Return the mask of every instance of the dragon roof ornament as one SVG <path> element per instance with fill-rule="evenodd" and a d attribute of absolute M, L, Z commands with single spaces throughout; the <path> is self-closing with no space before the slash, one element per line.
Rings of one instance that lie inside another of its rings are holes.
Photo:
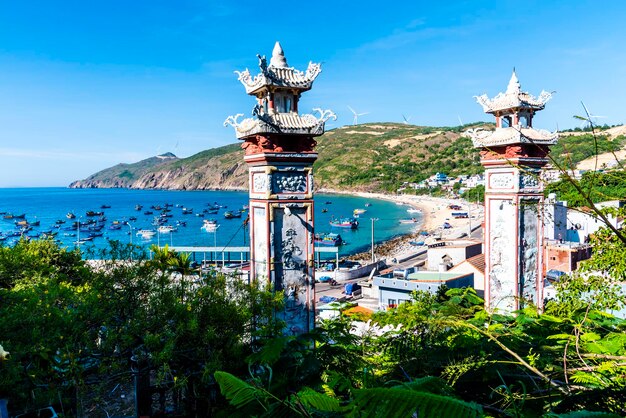
<path fill-rule="evenodd" d="M 317 136 L 324 133 L 325 122 L 329 119 L 337 120 L 336 115 L 330 110 L 324 110 L 316 108 L 312 110 L 319 113 L 319 117 L 310 114 L 278 113 L 273 114 L 263 113 L 257 114 L 255 117 L 239 120 L 244 114 L 237 114 L 233 116 L 229 116 L 224 122 L 224 127 L 229 125 L 235 128 L 237 138 L 239 139 L 256 134 L 284 134 L 307 135 Z"/>
<path fill-rule="evenodd" d="M 505 93 L 500 93 L 491 100 L 486 94 L 479 96 L 474 96 L 477 101 L 483 108 L 486 113 L 493 113 L 504 110 L 518 108 L 524 108 L 538 110 L 542 110 L 547 102 L 551 99 L 553 92 L 542 91 L 538 97 L 535 97 L 526 92 L 521 91 L 521 86 L 514 69 Z"/>
<path fill-rule="evenodd" d="M 238 76 L 238 80 L 243 84 L 248 94 L 253 94 L 260 89 L 267 86 L 272 86 L 297 89 L 303 91 L 310 90 L 315 79 L 321 72 L 321 64 L 310 62 L 305 72 L 296 69 L 288 66 L 283 50 L 278 41 L 274 48 L 269 66 L 265 56 L 257 55 L 259 62 L 260 73 L 253 77 L 248 69 L 241 71 L 234 71 Z"/>

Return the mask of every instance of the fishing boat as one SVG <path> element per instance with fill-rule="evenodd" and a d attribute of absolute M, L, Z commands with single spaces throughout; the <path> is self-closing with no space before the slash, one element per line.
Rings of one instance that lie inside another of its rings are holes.
<path fill-rule="evenodd" d="M 169 233 L 177 231 L 177 228 L 173 226 L 169 225 L 161 225 L 163 226 L 159 226 L 158 231 L 160 233 Z"/>
<path fill-rule="evenodd" d="M 146 211 L 145 210 L 144 215 L 153 215 L 153 212 L 151 211 Z"/>
<path fill-rule="evenodd" d="M 328 211 L 328 209 L 324 208 L 320 211 L 323 213 L 327 213 Z"/>
<path fill-rule="evenodd" d="M 329 246 L 338 246 L 343 244 L 343 241 L 340 235 L 335 233 L 330 233 L 326 234 L 322 233 L 319 233 L 314 235 L 314 241 L 316 245 Z"/>
<path fill-rule="evenodd" d="M 25 219 L 25 214 L 22 214 L 18 215 L 13 215 L 13 218 L 18 219 Z"/>
<path fill-rule="evenodd" d="M 182 213 L 184 215 L 194 214 L 193 213 L 193 209 L 191 208 L 183 208 Z"/>
<path fill-rule="evenodd" d="M 369 207 L 372 206 L 372 203 L 368 203 L 370 202 L 366 203 L 365 202 L 365 207 Z"/>
<path fill-rule="evenodd" d="M 411 214 L 416 213 L 420 213 L 420 210 L 419 209 L 411 208 L 409 209 L 406 210 L 406 211 Z"/>
<path fill-rule="evenodd" d="M 408 224 L 420 222 L 419 221 L 417 218 L 412 218 L 410 219 L 405 219 L 398 221 L 402 224 Z"/>
<path fill-rule="evenodd" d="M 112 207 L 109 205 L 104 204 L 99 207 L 102 209 L 109 209 Z"/>
<path fill-rule="evenodd" d="M 103 216 L 104 214 L 104 212 L 98 212 L 89 210 L 89 211 L 86 212 L 86 216 L 89 217 Z"/>
<path fill-rule="evenodd" d="M 137 211 L 141 211 L 143 208 L 143 206 L 139 204 L 135 205 L 135 210 Z"/>
<path fill-rule="evenodd" d="M 149 239 L 156 235 L 156 231 L 152 230 L 144 229 L 137 231 L 136 235 L 139 236 L 144 239 Z"/>
<path fill-rule="evenodd" d="M 215 219 L 207 219 L 203 221 L 203 224 L 201 228 L 202 229 L 208 232 L 213 232 L 217 229 L 219 225 Z"/>
<path fill-rule="evenodd" d="M 226 219 L 241 218 L 242 216 L 242 215 L 241 211 L 228 211 L 224 212 L 224 218 Z"/>
<path fill-rule="evenodd" d="M 75 219 L 76 217 L 76 215 L 71 212 L 69 212 L 66 214 L 66 218 L 71 219 Z"/>
<path fill-rule="evenodd" d="M 333 227 L 355 229 L 357 228 L 359 223 L 357 222 L 359 221 L 354 218 L 346 218 L 336 219 L 332 218 L 330 222 L 331 227 Z"/>
<path fill-rule="evenodd" d="M 368 211 L 364 209 L 354 209 L 353 214 L 355 215 L 359 215 L 364 213 Z"/>

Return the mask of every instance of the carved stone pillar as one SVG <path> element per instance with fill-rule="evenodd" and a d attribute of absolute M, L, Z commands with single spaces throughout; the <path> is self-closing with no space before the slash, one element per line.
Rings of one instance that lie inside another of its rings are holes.
<path fill-rule="evenodd" d="M 314 284 L 314 247 L 313 216 L 314 212 L 312 164 L 317 158 L 317 153 L 262 153 L 246 155 L 245 160 L 249 166 L 250 206 L 251 276 L 255 281 L 268 281 L 274 290 L 285 293 L 286 309 L 280 314 L 287 323 L 286 333 L 294 335 L 312 330 L 314 326 L 315 299 Z"/>

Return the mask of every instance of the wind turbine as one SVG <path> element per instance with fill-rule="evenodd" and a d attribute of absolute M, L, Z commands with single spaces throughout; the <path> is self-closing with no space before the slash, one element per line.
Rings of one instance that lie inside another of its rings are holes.
<path fill-rule="evenodd" d="M 411 116 L 407 117 L 404 116 L 406 115 L 402 115 L 403 121 L 404 124 L 408 125 L 411 118 Z"/>
<path fill-rule="evenodd" d="M 606 116 L 600 116 L 591 114 L 591 113 L 582 101 L 581 103 L 585 111 L 585 116 L 574 116 L 575 118 L 580 120 L 582 121 L 580 127 L 583 128 L 586 124 L 590 127 L 596 126 L 597 125 L 597 119 L 602 118 L 606 118 Z M 596 119 L 595 123 L 593 118 L 594 119 Z"/>
<path fill-rule="evenodd" d="M 369 112 L 359 113 L 356 112 L 352 107 L 348 106 L 347 106 L 349 110 L 353 113 L 354 116 L 353 121 L 353 125 L 357 125 L 358 123 L 358 116 L 361 116 L 369 114 Z"/>

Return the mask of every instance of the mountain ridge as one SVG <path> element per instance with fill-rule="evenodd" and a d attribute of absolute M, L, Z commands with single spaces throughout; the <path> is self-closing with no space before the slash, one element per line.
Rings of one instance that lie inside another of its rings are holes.
<path fill-rule="evenodd" d="M 345 126 L 328 131 L 317 139 L 318 160 L 314 164 L 316 189 L 364 192 L 394 192 L 406 182 L 418 182 L 437 172 L 442 172 L 451 175 L 483 173 L 478 151 L 464 133 L 469 128 L 481 127 L 487 129 L 494 129 L 493 124 L 480 122 L 455 127 L 431 127 L 392 123 L 373 123 Z M 189 157 L 179 158 L 169 152 L 131 164 L 119 164 L 96 173 L 85 179 L 72 182 L 70 188 L 110 188 L 117 187 L 135 189 L 206 190 L 246 190 L 248 186 L 248 169 L 243 159 L 243 151 L 239 142 L 202 151 Z M 565 151 L 570 155 L 573 147 L 578 151 L 589 142 L 584 138 L 588 133 L 563 135 L 555 149 L 559 154 Z M 600 152 L 615 149 L 626 143 L 619 134 L 615 137 L 612 131 L 604 134 L 600 131 L 598 138 L 601 147 Z M 588 157 L 590 150 L 574 153 L 581 156 L 575 163 Z"/>

